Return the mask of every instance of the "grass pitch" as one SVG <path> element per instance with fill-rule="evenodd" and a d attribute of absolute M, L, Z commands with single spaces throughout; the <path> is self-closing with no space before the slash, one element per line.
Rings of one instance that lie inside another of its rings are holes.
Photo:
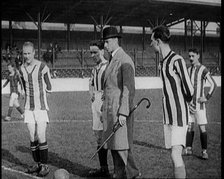
<path fill-rule="evenodd" d="M 52 94 L 49 98 L 50 113 L 49 111 L 50 122 L 48 126 L 47 135 L 49 150 L 49 166 L 51 170 L 50 174 L 44 178 L 53 179 L 53 173 L 56 169 L 63 168 L 70 172 L 71 178 L 86 178 L 85 176 L 90 169 L 99 167 L 97 155 L 91 162 L 90 158 L 96 150 L 96 144 L 91 127 L 91 113 L 90 98 L 88 92 L 58 92 Z M 162 118 L 163 117 L 161 100 L 162 100 L 161 90 L 136 90 L 135 104 L 144 96 L 150 99 L 152 104 L 149 110 L 145 108 L 145 101 L 135 110 L 134 155 L 137 164 L 142 174 L 142 178 L 173 178 L 173 171 L 170 155 L 170 151 L 164 148 L 164 144 Z M 209 123 L 207 127 L 208 135 L 208 145 L 209 161 L 201 160 L 199 156 L 201 151 L 198 129 L 196 125 L 196 130 L 194 144 L 194 156 L 184 156 L 185 165 L 186 165 L 187 178 L 221 178 L 221 98 L 221 90 L 219 87 L 213 97 L 207 105 L 207 115 Z M 19 179 L 35 178 L 34 177 L 23 174 L 27 166 L 32 165 L 33 161 L 29 148 L 29 142 L 28 131 L 25 125 L 19 118 L 19 113 L 14 109 L 12 121 L 8 122 L 2 121 L 2 166 L 10 169 L 2 168 L 2 178 Z M 2 119 L 7 112 L 9 98 L 5 95 L 2 95 Z M 113 173 L 113 165 L 111 155 L 109 151 L 108 159 L 110 172 Z M 22 99 L 21 104 L 25 103 Z"/>

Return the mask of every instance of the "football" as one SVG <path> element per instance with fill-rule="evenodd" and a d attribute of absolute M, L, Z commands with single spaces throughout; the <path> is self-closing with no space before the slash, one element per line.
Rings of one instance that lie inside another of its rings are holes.
<path fill-rule="evenodd" d="M 69 179 L 69 172 L 67 170 L 63 169 L 59 169 L 54 172 L 54 176 L 53 179 Z"/>

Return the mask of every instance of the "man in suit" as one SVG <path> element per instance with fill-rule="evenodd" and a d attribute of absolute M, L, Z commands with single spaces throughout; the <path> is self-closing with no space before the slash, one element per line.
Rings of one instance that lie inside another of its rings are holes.
<path fill-rule="evenodd" d="M 132 109 L 134 105 L 133 103 L 135 92 L 135 71 L 134 64 L 131 58 L 124 51 L 119 45 L 118 39 L 120 36 L 117 31 L 116 27 L 105 27 L 103 33 L 104 47 L 111 53 L 112 57 L 108 66 L 105 72 L 104 85 L 104 91 L 105 99 L 103 105 L 103 125 L 104 131 L 103 136 L 105 140 L 112 132 L 114 124 L 118 121 L 121 126 L 114 135 L 107 143 L 104 147 L 110 150 L 112 155 L 114 166 L 114 171 L 113 178 L 135 178 L 141 175 L 140 174 L 139 171 L 135 164 L 134 159 L 132 155 L 133 141 L 133 130 L 134 118 L 133 114 L 129 115 L 130 110 Z"/>

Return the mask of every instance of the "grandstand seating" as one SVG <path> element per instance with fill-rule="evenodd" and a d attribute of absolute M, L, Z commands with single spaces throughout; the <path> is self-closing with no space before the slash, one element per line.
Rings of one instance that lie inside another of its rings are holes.
<path fill-rule="evenodd" d="M 58 78 L 70 78 L 75 77 L 79 78 L 90 77 L 92 67 L 96 64 L 90 55 L 89 50 L 74 50 L 72 51 L 63 51 L 57 55 L 53 65 L 48 64 L 49 68 L 51 69 L 51 73 L 53 78 L 57 77 Z M 158 62 L 156 62 L 155 53 L 151 51 L 130 50 L 126 52 L 131 56 L 135 64 L 136 70 L 136 76 L 154 76 L 158 75 L 158 67 L 157 69 Z M 210 70 L 213 75 L 220 75 L 221 71 L 220 60 L 220 54 L 205 52 L 203 55 L 203 59 L 202 63 Z M 8 73 L 7 70 L 7 63 L 2 60 L 2 79 L 5 79 Z M 179 51 L 182 56 L 186 59 L 188 59 L 188 51 Z M 190 65 L 189 60 L 185 60 L 188 67 Z"/>

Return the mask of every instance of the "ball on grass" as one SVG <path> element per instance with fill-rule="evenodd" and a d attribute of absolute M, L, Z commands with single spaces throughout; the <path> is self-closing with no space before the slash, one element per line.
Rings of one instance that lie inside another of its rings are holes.
<path fill-rule="evenodd" d="M 63 169 L 59 169 L 54 172 L 54 176 L 53 179 L 69 179 L 69 172 L 67 170 Z"/>

